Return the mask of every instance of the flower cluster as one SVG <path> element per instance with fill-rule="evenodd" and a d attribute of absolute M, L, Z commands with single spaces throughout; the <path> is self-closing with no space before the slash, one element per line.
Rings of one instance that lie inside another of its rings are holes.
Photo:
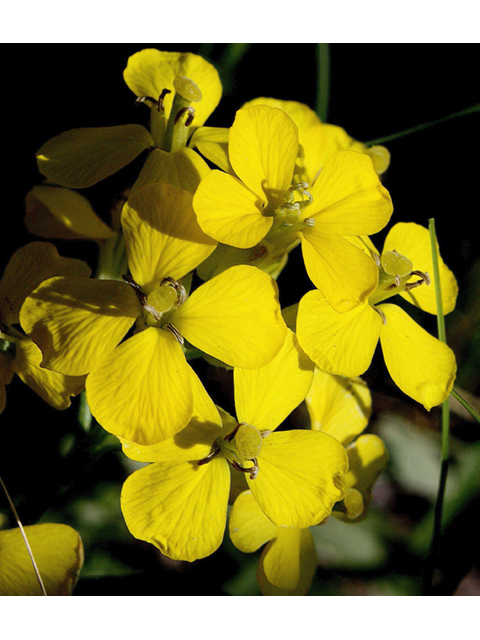
<path fill-rule="evenodd" d="M 191 561 L 211 555 L 222 543 L 227 524 L 233 544 L 247 553 L 265 546 L 258 568 L 258 584 L 265 595 L 306 595 L 317 564 L 311 529 L 332 515 L 352 524 L 365 517 L 373 484 L 389 458 L 382 440 L 367 432 L 372 397 L 360 377 L 370 367 L 379 339 L 388 371 L 400 390 L 429 410 L 450 395 L 456 373 L 455 354 L 389 299 L 397 295 L 429 314 L 437 313 L 428 230 L 415 223 L 398 223 L 389 228 L 382 252 L 369 237 L 387 228 L 393 212 L 392 200 L 381 179 L 391 159 L 384 146 L 366 147 L 337 126 L 324 124 L 306 104 L 260 97 L 239 108 L 229 129 L 204 125 L 222 97 L 222 88 L 216 68 L 198 55 L 145 49 L 130 57 L 123 76 L 139 104 L 151 111 L 149 129 L 138 124 L 71 130 L 50 140 L 38 151 L 38 167 L 47 180 L 28 194 L 26 224 L 30 231 L 44 238 L 88 238 L 99 242 L 99 268 L 93 278 L 87 264 L 60 256 L 50 242 L 34 242 L 15 253 L 0 284 L 0 410 L 5 406 L 5 387 L 15 372 L 51 405 L 63 409 L 85 388 L 87 402 L 97 423 L 120 440 L 124 454 L 141 465 L 124 483 L 120 504 L 128 527 L 134 537 L 150 542 L 171 559 Z M 113 205 L 110 226 L 97 217 L 87 199 L 78 192 L 114 174 L 136 158 L 144 160 L 139 176 Z M 215 405 L 193 365 L 197 357 L 233 372 L 234 412 Z M 276 279 L 296 249 L 302 257 L 312 290 L 285 309 Z M 440 259 L 441 283 L 445 312 L 453 311 L 458 290 L 454 276 Z M 304 402 L 308 418 L 294 429 L 287 419 Z"/>

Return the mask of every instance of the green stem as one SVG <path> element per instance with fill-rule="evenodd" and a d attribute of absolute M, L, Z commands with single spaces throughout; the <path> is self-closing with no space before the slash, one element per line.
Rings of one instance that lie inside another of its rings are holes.
<path fill-rule="evenodd" d="M 381 144 L 403 137 L 410 134 L 415 133 L 452 119 L 480 111 L 480 103 L 457 112 L 435 120 L 420 124 L 398 132 L 363 143 L 367 146 Z"/>
<path fill-rule="evenodd" d="M 434 512 L 434 519 L 431 545 L 427 568 L 424 578 L 423 596 L 431 593 L 435 567 L 437 566 L 440 553 L 442 530 L 444 502 L 447 482 L 450 451 L 450 412 L 448 399 L 442 403 L 441 438 L 441 465 L 438 489 Z M 446 334 L 441 289 L 437 239 L 435 229 L 435 222 L 433 218 L 429 220 L 429 228 L 436 300 L 438 337 L 441 342 L 446 343 Z"/>
<path fill-rule="evenodd" d="M 327 122 L 330 88 L 330 59 L 329 44 L 317 44 L 317 86 L 316 111 L 319 117 L 322 122 Z"/>
<path fill-rule="evenodd" d="M 454 388 L 451 392 L 452 397 L 454 397 L 470 414 L 479 424 L 480 422 L 480 414 L 469 404 L 467 400 L 465 400 Z"/>

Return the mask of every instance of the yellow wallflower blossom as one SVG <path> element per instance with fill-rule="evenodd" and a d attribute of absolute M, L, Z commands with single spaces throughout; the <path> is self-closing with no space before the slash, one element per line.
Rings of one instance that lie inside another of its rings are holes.
<path fill-rule="evenodd" d="M 380 231 L 388 221 L 392 212 L 391 197 L 381 184 L 367 155 L 353 151 L 343 151 L 336 154 L 326 163 L 313 185 L 296 182 L 295 176 L 299 145 L 298 129 L 292 119 L 281 109 L 264 105 L 239 109 L 230 132 L 229 145 L 229 158 L 236 176 L 213 169 L 202 181 L 194 195 L 194 208 L 202 229 L 221 243 L 243 249 L 255 247 L 253 258 L 271 251 L 272 246 L 283 255 L 301 241 L 304 260 L 309 277 L 338 311 L 343 312 L 351 309 L 366 299 L 377 287 L 378 271 L 371 257 L 347 240 L 345 236 L 369 235 Z"/>
<path fill-rule="evenodd" d="M 132 195 L 121 213 L 130 274 L 124 282 L 83 278 L 55 278 L 46 281 L 27 298 L 21 313 L 22 325 L 43 352 L 43 366 L 71 375 L 89 374 L 86 383 L 87 398 L 93 414 L 107 431 L 142 444 L 151 444 L 169 437 L 185 427 L 192 416 L 192 396 L 189 381 L 189 367 L 182 348 L 184 339 L 199 349 L 232 366 L 256 367 L 265 365 L 281 348 L 287 332 L 281 315 L 276 284 L 270 276 L 253 267 L 236 267 L 199 287 L 189 296 L 183 279 L 214 250 L 216 243 L 205 235 L 197 224 L 189 193 L 161 183 L 154 183 Z M 122 340 L 136 322 L 134 334 Z"/>
<path fill-rule="evenodd" d="M 47 523 L 23 527 L 25 532 L 47 595 L 54 596 L 71 596 L 83 563 L 83 546 L 79 534 L 68 525 Z M 43 595 L 20 529 L 0 530 L 0 596 L 38 596 Z"/>
<path fill-rule="evenodd" d="M 160 180 L 193 192 L 201 178 L 209 171 L 208 164 L 191 148 L 186 146 L 193 130 L 203 125 L 220 100 L 222 89 L 218 74 L 214 67 L 200 56 L 192 53 L 164 52 L 153 49 L 146 49 L 136 53 L 129 58 L 124 74 L 125 82 L 137 96 L 137 100 L 151 107 L 150 131 L 138 124 L 91 128 L 73 129 L 53 138 L 43 145 L 37 154 L 38 165 L 41 172 L 54 183 L 62 186 L 80 189 L 88 187 L 117 172 L 144 152 L 149 153 L 139 179 L 138 188 L 151 181 Z"/>
<path fill-rule="evenodd" d="M 230 485 L 229 465 L 245 474 L 246 480 L 260 508 L 275 525 L 289 527 L 307 527 L 320 521 L 329 515 L 334 504 L 343 497 L 343 475 L 348 471 L 345 449 L 329 434 L 304 430 L 274 432 L 277 427 L 304 398 L 311 383 L 313 365 L 298 347 L 294 335 L 290 332 L 279 354 L 268 365 L 256 370 L 234 369 L 236 419 L 217 409 L 197 378 L 195 384 L 195 417 L 186 429 L 170 440 L 151 447 L 140 447 L 124 442 L 124 451 L 131 458 L 152 464 L 133 473 L 125 482 L 122 492 L 122 511 L 132 534 L 155 545 L 170 558 L 192 561 L 210 554 L 220 545 L 224 534 Z"/>
<path fill-rule="evenodd" d="M 363 374 L 369 367 L 377 344 L 380 339 L 386 365 L 396 385 L 405 393 L 429 409 L 442 403 L 450 394 L 456 374 L 455 356 L 450 348 L 423 329 L 400 306 L 382 302 L 397 293 L 429 313 L 436 313 L 434 286 L 428 287 L 431 275 L 431 255 L 428 230 L 414 223 L 399 223 L 393 227 L 386 239 L 382 256 L 376 255 L 380 273 L 378 288 L 365 304 L 359 306 L 346 315 L 337 313 L 318 289 L 308 292 L 301 300 L 298 307 L 297 334 L 301 345 L 319 368 L 332 374 L 353 377 Z M 440 258 L 441 282 L 445 313 L 449 313 L 455 306 L 457 286 L 453 275 Z"/>
<path fill-rule="evenodd" d="M 323 123 L 315 112 L 307 105 L 294 101 L 260 97 L 247 102 L 243 107 L 265 104 L 282 109 L 293 119 L 299 130 L 299 142 L 303 149 L 303 179 L 309 183 L 313 183 L 318 173 L 328 160 L 338 151 L 350 149 L 361 153 L 365 153 L 371 157 L 375 171 L 380 175 L 386 171 L 390 163 L 390 154 L 385 147 L 378 145 L 369 147 L 349 136 L 344 129 L 336 125 Z"/>
<path fill-rule="evenodd" d="M 371 488 L 388 459 L 383 441 L 375 435 L 358 435 L 366 428 L 371 408 L 371 398 L 368 388 L 360 379 L 350 380 L 327 374 L 315 368 L 314 379 L 306 398 L 312 429 L 332 435 L 346 447 L 350 466 L 345 478 L 345 492 L 343 500 L 334 506 L 331 514 L 347 522 L 355 522 L 365 517 L 371 497 Z M 243 552 L 250 553 L 265 545 L 257 569 L 257 581 L 263 596 L 283 596 L 306 595 L 311 585 L 317 565 L 317 558 L 313 536 L 310 528 L 280 527 L 271 522 L 260 509 L 251 491 L 245 491 L 237 497 L 230 512 L 229 531 L 232 542 Z"/>
<path fill-rule="evenodd" d="M 70 404 L 70 397 L 78 394 L 85 386 L 85 376 L 68 376 L 41 368 L 42 355 L 39 349 L 25 333 L 18 326 L 20 309 L 25 299 L 41 282 L 54 276 L 67 275 L 89 276 L 90 268 L 80 260 L 60 257 L 54 246 L 45 242 L 33 242 L 16 251 L 9 262 L 0 283 L 0 413 L 5 408 L 6 398 L 6 386 L 15 374 L 49 404 L 58 409 L 66 409 Z"/>

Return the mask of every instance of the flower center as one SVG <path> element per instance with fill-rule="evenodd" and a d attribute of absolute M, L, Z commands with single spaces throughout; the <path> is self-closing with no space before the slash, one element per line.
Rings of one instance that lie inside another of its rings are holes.
<path fill-rule="evenodd" d="M 268 213 L 268 206 L 263 215 L 272 216 L 274 220 L 272 227 L 264 240 L 276 246 L 280 246 L 285 247 L 291 245 L 294 241 L 298 239 L 298 232 L 303 230 L 305 226 L 314 226 L 316 221 L 312 218 L 303 218 L 303 211 L 307 207 L 314 201 L 308 190 L 308 182 L 294 183 L 282 196 L 272 212 Z"/>
<path fill-rule="evenodd" d="M 405 291 L 409 291 L 423 284 L 429 285 L 431 281 L 428 273 L 414 270 L 411 260 L 394 250 L 384 252 L 380 258 L 376 254 L 374 257 L 379 268 L 379 283 L 375 292 L 370 299 L 370 304 L 375 305 L 395 295 Z M 418 276 L 419 280 L 410 281 L 412 276 Z"/>
<path fill-rule="evenodd" d="M 158 287 L 154 289 L 147 295 L 131 276 L 125 275 L 122 277 L 128 284 L 134 288 L 143 310 L 142 319 L 146 326 L 150 326 L 165 329 L 171 332 L 181 345 L 185 341 L 179 332 L 170 321 L 174 311 L 185 302 L 187 295 L 185 287 L 172 278 L 168 277 L 163 279 Z"/>

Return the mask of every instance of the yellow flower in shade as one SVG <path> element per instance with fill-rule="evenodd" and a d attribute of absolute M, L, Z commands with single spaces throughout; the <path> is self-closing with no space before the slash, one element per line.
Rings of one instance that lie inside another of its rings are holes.
<path fill-rule="evenodd" d="M 379 340 L 381 344 L 386 365 L 395 384 L 406 394 L 429 409 L 442 403 L 450 394 L 456 374 L 455 356 L 450 348 L 422 328 L 399 306 L 383 302 L 397 293 L 428 313 L 436 314 L 435 292 L 433 284 L 429 286 L 432 273 L 432 262 L 428 230 L 414 223 L 399 223 L 392 228 L 386 239 L 381 257 L 370 247 L 379 265 L 379 286 L 366 303 L 357 307 L 347 314 L 338 314 L 319 290 L 310 291 L 299 302 L 297 322 L 297 336 L 302 347 L 319 368 L 332 374 L 353 377 L 363 374 L 368 368 Z M 440 258 L 440 277 L 444 311 L 448 313 L 454 309 L 457 293 L 457 285 L 453 275 Z"/>
<path fill-rule="evenodd" d="M 305 399 L 313 430 L 320 430 L 335 437 L 346 449 L 349 460 L 349 469 L 345 477 L 345 494 L 342 502 L 336 505 L 332 515 L 347 522 L 357 522 L 365 517 L 371 500 L 371 489 L 377 478 L 388 462 L 388 454 L 382 440 L 374 434 L 363 434 L 370 418 L 372 401 L 369 389 L 365 382 L 359 378 L 352 379 L 326 373 L 316 367 L 311 388 Z"/>
<path fill-rule="evenodd" d="M 6 388 L 15 374 L 49 404 L 58 409 L 66 409 L 70 404 L 70 398 L 81 392 L 85 384 L 85 376 L 67 376 L 41 368 L 42 355 L 39 349 L 19 327 L 19 312 L 25 299 L 41 282 L 54 276 L 66 275 L 77 276 L 88 276 L 90 272 L 89 266 L 79 260 L 60 257 L 54 246 L 45 242 L 33 242 L 16 251 L 10 260 L 0 281 L 0 413 L 6 406 Z"/>
<path fill-rule="evenodd" d="M 153 444 L 171 436 L 185 427 L 192 415 L 192 397 L 188 364 L 182 347 L 184 339 L 197 348 L 229 365 L 256 368 L 265 364 L 274 357 L 284 342 L 286 329 L 279 307 L 277 285 L 270 276 L 253 267 L 236 267 L 199 287 L 188 297 L 184 278 L 213 251 L 216 243 L 205 235 L 197 224 L 189 193 L 161 183 L 154 183 L 131 196 L 121 215 L 130 272 L 125 281 L 97 280 L 86 278 L 57 278 L 46 281 L 27 298 L 21 313 L 22 325 L 43 352 L 43 366 L 70 375 L 88 375 L 86 384 L 87 398 L 93 415 L 108 432 L 142 444 Z M 122 341 L 135 323 L 136 330 Z"/>
<path fill-rule="evenodd" d="M 229 143 L 229 157 L 235 176 L 216 170 L 211 171 L 201 182 L 194 196 L 194 207 L 200 225 L 207 234 L 224 244 L 243 249 L 254 248 L 254 257 L 275 251 L 285 254 L 301 241 L 306 270 L 312 281 L 339 312 L 350 310 L 368 298 L 378 284 L 378 270 L 372 258 L 348 240 L 346 236 L 370 235 L 381 230 L 389 220 L 393 209 L 390 196 L 381 184 L 370 159 L 366 154 L 353 151 L 341 151 L 328 160 L 313 185 L 297 182 L 295 176 L 299 145 L 298 129 L 293 120 L 281 109 L 264 105 L 239 109 L 230 132 Z"/>
<path fill-rule="evenodd" d="M 47 595 L 56 596 L 70 596 L 72 592 L 83 564 L 83 546 L 79 534 L 69 526 L 55 523 L 26 526 L 24 530 L 30 546 Z M 20 529 L 0 530 L 0 596 L 39 596 L 43 594 L 23 538 Z"/>
<path fill-rule="evenodd" d="M 200 56 L 192 53 L 164 52 L 153 49 L 146 49 L 138 52 L 129 58 L 124 74 L 125 82 L 136 95 L 139 102 L 143 102 L 151 107 L 150 130 L 137 124 L 103 127 L 74 129 L 56 136 L 43 145 L 36 155 L 40 172 L 57 185 L 79 189 L 89 187 L 117 172 L 143 153 L 147 153 L 146 162 L 139 178 L 138 188 L 151 181 L 160 180 L 193 192 L 201 178 L 209 171 L 208 164 L 187 144 L 193 130 L 203 125 L 220 100 L 222 89 L 218 74 L 214 67 Z"/>
<path fill-rule="evenodd" d="M 306 397 L 306 402 L 310 417 L 312 429 L 330 434 L 342 443 L 348 455 L 350 467 L 345 476 L 345 492 L 343 500 L 334 506 L 331 514 L 347 522 L 355 522 L 366 516 L 368 505 L 371 499 L 371 489 L 376 479 L 385 466 L 388 458 L 383 442 L 375 435 L 360 435 L 367 425 L 371 409 L 371 400 L 368 388 L 360 379 L 351 380 L 327 374 L 316 368 L 312 385 Z M 317 556 L 311 528 L 279 527 L 272 523 L 259 508 L 251 491 L 245 491 L 237 497 L 230 512 L 229 531 L 231 539 L 237 548 L 246 553 L 254 552 L 264 545 L 257 569 L 257 581 L 263 596 L 305 596 L 310 588 L 317 565 Z"/>
<path fill-rule="evenodd" d="M 231 480 L 229 466 L 243 473 L 260 509 L 277 526 L 306 527 L 319 522 L 329 515 L 334 504 L 343 498 L 343 477 L 347 470 L 347 459 L 344 448 L 329 434 L 304 430 L 274 431 L 278 426 L 305 397 L 312 380 L 312 364 L 299 348 L 293 335 L 290 331 L 281 351 L 269 364 L 256 370 L 234 369 L 236 419 L 217 409 L 197 378 L 195 385 L 194 418 L 186 429 L 170 440 L 151 447 L 142 447 L 123 442 L 124 452 L 135 460 L 154 463 L 133 473 L 124 484 L 121 499 L 122 509 L 128 528 L 134 536 L 155 545 L 170 558 L 192 561 L 213 553 L 223 541 Z"/>

